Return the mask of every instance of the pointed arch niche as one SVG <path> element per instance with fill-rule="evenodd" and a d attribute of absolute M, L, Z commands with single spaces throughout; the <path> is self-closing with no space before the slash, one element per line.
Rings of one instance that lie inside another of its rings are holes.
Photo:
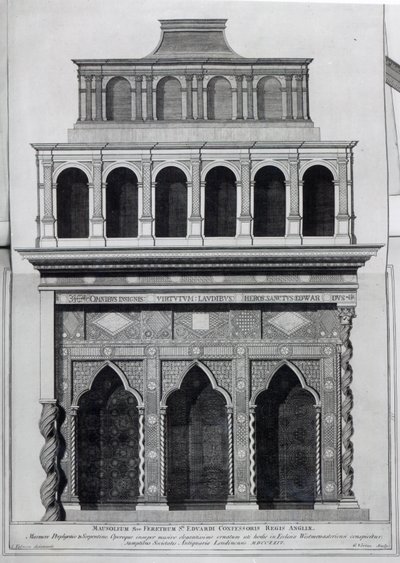
<path fill-rule="evenodd" d="M 227 501 L 229 492 L 229 428 L 227 406 L 227 398 L 215 388 L 215 384 L 201 366 L 196 364 L 189 369 L 182 381 L 179 389 L 173 392 L 166 400 L 167 410 L 167 500 L 171 508 L 184 508 L 188 506 L 197 508 L 212 507 L 224 507 Z"/>
<path fill-rule="evenodd" d="M 139 494 L 139 422 L 138 401 L 134 394 L 125 389 L 123 382 L 111 365 L 105 365 L 94 378 L 90 390 L 81 395 L 78 404 L 77 437 L 77 448 L 78 498 L 83 508 L 116 507 L 123 505 L 134 505 L 137 501 Z"/>
<path fill-rule="evenodd" d="M 257 501 L 261 508 L 297 507 L 313 507 L 316 496 L 316 422 L 315 407 L 318 400 L 315 392 L 305 386 L 303 378 L 289 365 L 284 363 L 277 370 L 270 381 L 268 388 L 257 396 L 255 416 L 256 428 L 256 467 Z"/>

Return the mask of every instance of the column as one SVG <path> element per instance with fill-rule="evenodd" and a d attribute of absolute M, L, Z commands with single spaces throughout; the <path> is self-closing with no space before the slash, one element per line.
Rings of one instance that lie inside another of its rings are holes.
<path fill-rule="evenodd" d="M 315 458 L 316 470 L 315 472 L 316 476 L 316 488 L 315 486 L 316 494 L 316 502 L 320 504 L 322 499 L 321 492 L 321 405 L 315 405 L 315 425 L 316 431 L 315 435 L 316 443 L 316 460 Z"/>
<path fill-rule="evenodd" d="M 199 153 L 198 158 L 191 160 L 192 180 L 189 189 L 191 189 L 191 210 L 189 220 L 189 227 L 188 231 L 190 240 L 192 244 L 197 244 L 201 245 L 203 241 L 202 234 L 201 200 L 201 157 Z"/>
<path fill-rule="evenodd" d="M 286 81 L 284 76 L 283 79 L 283 80 L 285 84 L 284 88 L 283 86 L 281 87 L 282 105 L 282 118 L 283 120 L 287 119 L 287 96 Z"/>
<path fill-rule="evenodd" d="M 139 416 L 138 425 L 139 423 L 139 468 L 138 466 L 139 472 L 138 478 L 139 484 L 139 501 L 144 498 L 145 494 L 145 440 L 144 417 L 144 406 L 138 406 Z"/>
<path fill-rule="evenodd" d="M 92 215 L 90 219 L 91 228 L 90 233 L 90 245 L 97 246 L 104 246 L 105 242 L 104 233 L 104 218 L 102 212 L 102 161 L 101 158 L 93 161 L 92 165 L 93 167 L 93 200 Z"/>
<path fill-rule="evenodd" d="M 286 103 L 287 109 L 287 119 L 293 119 L 293 110 L 292 89 L 292 75 L 290 75 L 285 77 L 286 83 L 286 87 L 287 105 Z"/>
<path fill-rule="evenodd" d="M 237 119 L 238 113 L 238 98 L 237 81 L 236 84 L 232 89 L 232 119 L 235 120 Z"/>
<path fill-rule="evenodd" d="M 86 83 L 86 114 L 85 118 L 87 122 L 92 120 L 92 76 L 87 76 L 85 77 Z"/>
<path fill-rule="evenodd" d="M 102 121 L 102 76 L 100 75 L 96 75 L 95 78 L 95 104 L 96 120 L 98 121 Z"/>
<path fill-rule="evenodd" d="M 77 430 L 78 414 L 79 406 L 71 406 L 70 411 L 69 417 L 70 421 L 70 451 L 69 480 L 69 495 L 72 502 L 78 506 L 79 506 L 79 501 L 77 493 L 78 489 L 77 482 L 77 461 L 76 457 L 77 443 Z"/>
<path fill-rule="evenodd" d="M 249 416 L 249 459 L 250 491 L 250 498 L 255 499 L 257 494 L 256 487 L 256 464 L 255 435 L 255 412 L 256 406 L 251 406 Z"/>
<path fill-rule="evenodd" d="M 239 243 L 248 244 L 252 242 L 251 230 L 252 224 L 252 219 L 250 213 L 250 200 L 251 196 L 250 191 L 250 174 L 251 162 L 248 156 L 248 158 L 241 160 L 240 167 L 241 165 L 241 195 L 240 214 L 238 220 L 238 234 L 237 238 Z"/>
<path fill-rule="evenodd" d="M 55 219 L 53 211 L 53 185 L 52 181 L 53 167 L 53 157 L 49 155 L 44 158 L 42 162 L 43 170 L 43 187 L 44 191 L 43 198 L 43 213 L 41 221 L 42 223 L 42 235 L 40 244 L 43 248 L 47 246 L 52 247 L 56 246 L 55 229 Z"/>
<path fill-rule="evenodd" d="M 237 90 L 237 119 L 243 119 L 243 76 L 237 76 L 236 78 Z"/>
<path fill-rule="evenodd" d="M 301 220 L 299 208 L 299 172 L 298 174 L 299 162 L 297 156 L 289 157 L 289 169 L 290 173 L 289 188 L 289 214 L 287 218 L 287 238 L 292 240 L 290 241 L 294 243 L 301 243 Z"/>
<path fill-rule="evenodd" d="M 186 83 L 186 99 L 187 115 L 187 119 L 193 119 L 193 94 L 192 90 L 193 86 L 193 75 L 188 75 L 185 77 Z"/>
<path fill-rule="evenodd" d="M 233 424 L 233 406 L 227 406 L 228 432 L 228 494 L 231 498 L 234 494 L 234 447 Z"/>
<path fill-rule="evenodd" d="M 348 178 L 347 173 L 348 161 L 345 155 L 339 157 L 337 161 L 338 171 L 338 186 L 334 188 L 338 190 L 338 212 L 336 218 L 335 239 L 340 243 L 351 243 L 350 226 L 350 219 L 348 207 Z"/>
<path fill-rule="evenodd" d="M 302 76 L 300 75 L 296 75 L 296 83 L 297 105 L 297 119 L 304 119 L 303 97 L 302 82 Z"/>
<path fill-rule="evenodd" d="M 147 114 L 146 119 L 148 120 L 152 120 L 153 118 L 153 103 L 152 88 L 152 84 L 153 80 L 151 76 L 146 76 L 146 106 Z"/>
<path fill-rule="evenodd" d="M 131 120 L 134 121 L 136 120 L 136 79 L 134 86 L 131 82 Z"/>
<path fill-rule="evenodd" d="M 160 493 L 161 497 L 166 498 L 167 475 L 166 474 L 167 460 L 166 437 L 166 417 L 167 407 L 163 405 L 160 409 Z"/>
<path fill-rule="evenodd" d="M 152 82 L 152 115 L 154 120 L 157 120 L 157 94 L 156 83 L 156 79 L 153 79 Z"/>
<path fill-rule="evenodd" d="M 353 348 L 350 338 L 350 334 L 352 326 L 352 320 L 355 316 L 355 311 L 354 307 L 338 307 L 341 329 L 340 336 L 342 345 L 341 348 L 341 379 L 342 401 L 341 407 L 342 417 L 342 490 L 342 494 L 339 508 L 360 508 L 352 490 L 354 477 L 353 462 L 354 452 L 353 443 L 351 439 L 354 431 L 352 415 L 353 401 L 353 395 L 351 387 L 353 370 L 350 363 L 353 353 Z"/>
<path fill-rule="evenodd" d="M 247 119 L 254 119 L 253 100 L 253 77 L 248 75 L 246 77 L 247 103 Z"/>
<path fill-rule="evenodd" d="M 196 75 L 197 89 L 197 118 L 199 119 L 203 119 L 203 76 L 201 75 Z"/>
<path fill-rule="evenodd" d="M 181 84 L 184 80 L 184 84 L 183 88 L 181 85 L 181 103 L 182 119 L 185 120 L 187 119 L 187 114 L 188 110 L 187 103 L 187 94 L 188 96 L 187 82 L 185 77 L 181 76 L 179 78 L 181 82 Z"/>
<path fill-rule="evenodd" d="M 58 458 L 60 450 L 60 442 L 58 428 L 59 409 L 55 393 L 54 352 L 54 291 L 40 291 L 40 402 L 43 406 L 39 426 L 40 432 L 45 441 L 40 454 L 40 463 L 46 475 L 45 479 L 40 489 L 40 495 L 45 511 L 42 521 L 57 521 L 61 519 L 62 511 L 58 492 L 60 475 L 59 473 Z"/>
<path fill-rule="evenodd" d="M 143 80 L 142 76 L 136 76 L 136 119 L 139 120 L 143 120 L 142 103 L 142 80 Z"/>
<path fill-rule="evenodd" d="M 142 213 L 139 219 L 139 246 L 143 246 L 154 245 L 153 228 L 152 203 L 151 169 L 152 164 L 151 162 L 151 158 L 143 158 L 142 163 L 142 184 L 141 188 L 142 198 Z"/>

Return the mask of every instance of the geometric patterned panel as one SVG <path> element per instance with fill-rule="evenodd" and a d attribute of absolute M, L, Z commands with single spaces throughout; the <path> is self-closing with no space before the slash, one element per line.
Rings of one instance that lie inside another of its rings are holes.
<path fill-rule="evenodd" d="M 243 339 L 249 338 L 256 339 L 261 338 L 261 310 L 231 310 L 230 314 L 231 322 L 232 338 Z"/>
<path fill-rule="evenodd" d="M 294 312 L 283 312 L 278 314 L 268 321 L 272 325 L 286 335 L 289 336 L 297 332 L 299 329 L 304 327 L 311 322 L 303 316 L 298 313 Z"/>
<path fill-rule="evenodd" d="M 207 360 L 202 361 L 210 370 L 214 376 L 216 380 L 219 387 L 221 387 L 231 393 L 232 389 L 232 362 L 228 360 L 217 361 Z"/>
<path fill-rule="evenodd" d="M 114 363 L 119 367 L 126 377 L 128 381 L 130 387 L 142 393 L 143 391 L 143 361 L 119 361 Z"/>
<path fill-rule="evenodd" d="M 140 339 L 140 312 L 114 312 L 86 312 L 87 340 L 93 340 L 110 341 L 117 340 L 121 342 L 125 342 Z"/>
<path fill-rule="evenodd" d="M 83 340 L 84 336 L 84 313 L 81 311 L 63 311 L 56 314 L 57 338 L 60 339 L 78 339 Z"/>
<path fill-rule="evenodd" d="M 142 337 L 147 340 L 152 339 L 172 339 L 172 311 L 154 310 L 150 311 L 146 310 L 142 310 Z"/>
<path fill-rule="evenodd" d="M 271 376 L 279 362 L 278 360 L 260 360 L 256 361 L 251 361 L 251 397 L 257 392 L 266 388 Z"/>
<path fill-rule="evenodd" d="M 193 328 L 194 325 L 192 312 L 174 312 L 174 339 L 181 341 L 215 340 L 220 341 L 229 338 L 229 311 L 210 311 L 208 317 L 208 328 L 202 329 Z"/>
<path fill-rule="evenodd" d="M 319 392 L 321 388 L 321 379 L 320 360 L 296 360 L 291 362 L 298 367 L 304 378 L 308 386 L 314 389 Z"/>

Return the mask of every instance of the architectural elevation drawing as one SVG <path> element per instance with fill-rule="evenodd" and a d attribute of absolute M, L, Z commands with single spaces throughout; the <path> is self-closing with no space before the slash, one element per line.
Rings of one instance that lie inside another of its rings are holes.
<path fill-rule="evenodd" d="M 101 20 L 93 18 L 98 44 L 79 43 L 73 7 L 57 0 L 44 19 L 60 21 L 53 9 L 59 4 L 72 35 L 46 79 L 57 98 L 40 119 L 70 124 L 67 142 L 63 126 L 51 131 L 33 125 L 29 134 L 29 182 L 16 193 L 29 231 L 16 218 L 12 325 L 13 343 L 12 376 L 10 520 L 8 553 L 75 555 L 113 550 L 118 554 L 202 551 L 240 553 L 301 552 L 394 553 L 397 548 L 391 504 L 393 498 L 390 412 L 394 412 L 393 378 L 394 320 L 388 301 L 393 291 L 393 268 L 387 264 L 387 193 L 390 138 L 384 128 L 392 92 L 384 84 L 383 9 L 379 6 L 291 6 L 266 3 L 209 3 L 192 10 L 177 2 L 168 10 L 156 4 L 126 27 L 123 16 L 135 11 L 124 2 L 113 7 L 121 23 L 115 34 L 134 36 L 128 57 L 126 39 L 101 40 Z M 75 110 L 75 123 L 62 117 L 64 103 Z M 34 477 L 25 485 L 19 481 L 31 463 Z M 338 29 L 343 29 L 342 45 L 329 44 Z M 103 17 L 110 13 L 111 4 L 98 2 Z M 357 82 L 367 68 L 372 69 L 364 85 Z M 14 28 L 19 8 L 9 7 Z M 17 97 L 17 84 L 10 75 L 11 92 Z M 26 486 L 30 488 L 25 507 L 21 500 Z M 22 10 L 25 27 L 33 14 Z M 245 26 L 254 21 L 254 38 Z M 54 26 L 48 46 L 57 38 Z M 52 66 L 49 52 L 42 63 Z"/>

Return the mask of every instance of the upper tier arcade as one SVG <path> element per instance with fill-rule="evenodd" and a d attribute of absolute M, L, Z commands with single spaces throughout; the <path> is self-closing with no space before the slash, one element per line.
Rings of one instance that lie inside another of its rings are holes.
<path fill-rule="evenodd" d="M 315 141 L 319 139 L 319 130 L 313 128 L 309 113 L 308 68 L 311 59 L 289 58 L 275 59 L 245 58 L 235 53 L 225 40 L 226 19 L 204 20 L 179 20 L 161 20 L 161 37 L 158 45 L 152 53 L 141 59 L 107 59 L 97 60 L 83 59 L 74 61 L 78 68 L 79 94 L 79 117 L 74 129 L 70 133 L 69 142 L 101 141 L 112 142 L 148 142 L 156 129 L 160 131 L 160 141 L 192 140 L 252 140 L 256 141 L 285 140 Z M 164 130 L 167 121 L 169 126 L 167 135 Z"/>

